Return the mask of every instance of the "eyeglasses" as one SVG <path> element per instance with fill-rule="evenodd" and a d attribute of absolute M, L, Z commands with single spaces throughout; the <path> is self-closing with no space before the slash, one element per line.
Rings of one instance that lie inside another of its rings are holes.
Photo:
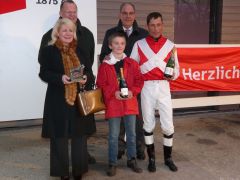
<path fill-rule="evenodd" d="M 135 12 L 122 12 L 120 13 L 124 16 L 131 16 L 135 15 Z"/>

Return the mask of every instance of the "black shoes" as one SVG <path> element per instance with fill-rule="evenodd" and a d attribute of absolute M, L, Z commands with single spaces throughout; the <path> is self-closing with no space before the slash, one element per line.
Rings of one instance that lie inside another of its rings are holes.
<path fill-rule="evenodd" d="M 106 173 L 108 176 L 115 176 L 116 174 L 116 166 L 112 165 L 109 165 L 107 170 Z"/>
<path fill-rule="evenodd" d="M 96 159 L 92 156 L 89 154 L 89 151 L 88 154 L 88 164 L 96 164 Z"/>
<path fill-rule="evenodd" d="M 155 148 L 154 144 L 148 144 L 150 145 L 146 145 L 147 149 L 147 153 L 149 158 L 148 171 L 151 172 L 156 172 L 155 157 Z M 150 134 L 146 135 L 149 136 L 149 135 Z M 152 136 L 152 133 L 151 134 Z"/>
<path fill-rule="evenodd" d="M 137 152 L 137 159 L 141 160 L 145 160 L 146 157 L 144 152 Z"/>
<path fill-rule="evenodd" d="M 143 172 L 141 171 L 143 170 L 139 167 L 138 166 L 135 158 L 131 158 L 133 159 L 127 161 L 127 167 L 131 168 L 134 172 L 139 173 Z M 116 165 L 109 165 L 107 170 L 106 173 L 107 175 L 111 177 L 111 176 L 115 176 L 116 175 L 116 171 L 117 167 Z"/>
<path fill-rule="evenodd" d="M 178 170 L 177 166 L 176 166 L 171 158 L 165 160 L 165 165 L 168 166 L 171 171 L 176 172 Z"/>
<path fill-rule="evenodd" d="M 177 166 L 176 166 L 171 158 L 165 160 L 165 165 L 168 166 L 168 167 L 171 171 L 176 172 L 178 170 Z M 149 161 L 148 168 L 149 172 L 156 172 L 155 158 L 154 160 L 154 158 L 150 158 Z"/>
<path fill-rule="evenodd" d="M 154 158 L 150 158 L 149 160 L 148 169 L 149 172 L 156 172 L 155 158 L 154 160 Z"/>
<path fill-rule="evenodd" d="M 125 153 L 125 151 L 123 150 L 119 150 L 118 153 L 117 158 L 118 160 L 122 158 L 122 157 Z"/>
<path fill-rule="evenodd" d="M 142 169 L 139 167 L 138 166 L 135 158 L 131 158 L 133 159 L 127 161 L 127 167 L 131 168 L 134 172 L 138 173 L 142 173 Z"/>

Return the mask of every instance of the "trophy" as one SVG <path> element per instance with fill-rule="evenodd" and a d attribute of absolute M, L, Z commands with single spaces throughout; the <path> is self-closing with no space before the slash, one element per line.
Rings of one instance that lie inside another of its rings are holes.
<path fill-rule="evenodd" d="M 79 82 L 81 80 L 85 80 L 84 71 L 85 66 L 83 65 L 81 65 L 75 68 L 70 69 L 70 78 L 71 82 Z"/>

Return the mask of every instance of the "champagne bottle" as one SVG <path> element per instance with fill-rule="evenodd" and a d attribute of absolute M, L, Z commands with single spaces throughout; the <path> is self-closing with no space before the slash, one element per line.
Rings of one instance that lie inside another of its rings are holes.
<path fill-rule="evenodd" d="M 172 78 L 174 74 L 175 60 L 174 56 L 174 52 L 172 52 L 170 57 L 167 63 L 165 68 L 164 75 L 166 78 Z"/>
<path fill-rule="evenodd" d="M 127 98 L 128 96 L 128 89 L 124 76 L 123 72 L 123 68 L 120 68 L 120 80 L 119 84 L 120 88 L 120 96 L 123 98 Z"/>

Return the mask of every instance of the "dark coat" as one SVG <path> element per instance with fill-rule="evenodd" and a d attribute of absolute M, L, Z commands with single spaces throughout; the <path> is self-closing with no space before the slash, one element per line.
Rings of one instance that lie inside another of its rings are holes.
<path fill-rule="evenodd" d="M 136 21 L 134 21 L 133 26 L 133 30 L 130 36 L 128 38 L 126 35 L 127 40 L 126 49 L 125 47 L 124 53 L 129 57 L 130 55 L 135 42 L 138 40 L 139 40 L 146 37 L 148 34 L 148 33 L 145 29 L 141 28 L 138 26 Z M 107 30 L 105 34 L 105 35 L 102 46 L 101 52 L 99 58 L 101 64 L 106 55 L 110 54 L 111 50 L 108 45 L 108 39 L 110 35 L 116 32 L 118 32 L 125 33 L 123 28 L 121 20 L 119 20 L 119 22 L 117 26 Z"/>
<path fill-rule="evenodd" d="M 43 120 L 42 133 L 43 137 L 51 138 L 58 137 L 58 138 L 65 137 L 78 137 L 83 135 L 88 134 L 88 130 L 89 128 L 84 119 L 80 115 L 77 109 L 77 103 L 73 106 L 71 106 L 66 103 L 64 85 L 62 81 L 62 75 L 64 74 L 64 70 L 61 53 L 59 49 L 55 46 L 50 46 L 43 48 L 41 55 L 39 58 L 40 66 L 40 71 L 39 75 L 42 80 L 48 84 L 45 101 Z M 85 64 L 85 73 L 88 78 L 88 83 L 91 81 L 92 71 L 88 62 L 84 62 L 79 53 L 78 52 L 78 56 L 81 60 L 81 64 Z"/>
<path fill-rule="evenodd" d="M 77 52 L 79 55 L 80 53 L 82 57 L 80 60 L 82 64 L 82 61 L 88 62 L 90 68 L 92 68 L 92 67 L 94 60 L 94 55 L 95 47 L 94 38 L 92 32 L 87 28 L 81 25 L 80 21 L 78 19 L 76 24 L 77 28 Z M 51 29 L 46 33 L 44 34 L 42 38 L 38 56 L 39 63 L 40 62 L 40 58 L 44 47 L 48 46 L 48 43 L 51 39 L 52 29 Z M 89 122 L 94 124 L 94 126 L 92 130 L 90 131 L 89 135 L 96 131 L 94 114 L 90 114 L 90 115 L 82 117 L 83 120 L 84 118 L 84 121 L 89 121 Z M 92 88 L 92 83 L 88 83 L 85 89 L 88 90 Z"/>

